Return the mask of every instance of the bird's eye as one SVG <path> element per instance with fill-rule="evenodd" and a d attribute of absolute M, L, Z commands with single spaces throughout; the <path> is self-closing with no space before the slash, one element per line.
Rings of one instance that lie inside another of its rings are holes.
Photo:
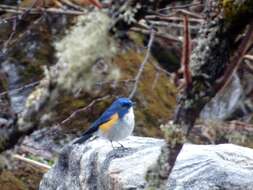
<path fill-rule="evenodd" d="M 123 103 L 122 106 L 124 108 L 128 108 L 129 106 L 129 104 L 127 103 Z"/>

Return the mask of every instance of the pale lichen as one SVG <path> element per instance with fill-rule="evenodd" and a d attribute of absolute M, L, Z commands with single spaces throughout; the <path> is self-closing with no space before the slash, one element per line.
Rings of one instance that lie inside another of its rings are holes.
<path fill-rule="evenodd" d="M 93 89 L 99 83 L 118 79 L 120 74 L 118 69 L 115 64 L 112 64 L 112 59 L 116 53 L 117 47 L 113 37 L 109 33 L 111 19 L 106 15 L 101 12 L 92 12 L 86 15 L 78 17 L 77 22 L 66 34 L 62 39 L 54 43 L 58 60 L 56 64 L 48 69 L 44 68 L 44 78 L 40 82 L 39 86 L 29 96 L 26 102 L 26 106 L 18 121 L 21 131 L 27 130 L 34 127 L 36 125 L 44 123 L 57 115 L 55 111 L 57 105 L 65 97 L 78 91 L 91 93 L 95 93 Z"/>
<path fill-rule="evenodd" d="M 187 131 L 186 130 L 182 128 L 182 126 L 172 123 L 168 123 L 165 125 L 161 125 L 160 127 L 164 134 L 166 141 L 173 147 L 174 147 L 178 144 L 184 144 L 186 141 L 186 135 Z"/>
<path fill-rule="evenodd" d="M 55 43 L 55 47 L 57 52 L 58 62 L 56 67 L 58 71 L 59 69 L 57 80 L 58 85 L 64 89 L 74 91 L 80 90 L 80 89 L 89 91 L 95 84 L 101 81 L 111 80 L 115 80 L 119 78 L 119 71 L 116 67 L 111 64 L 111 59 L 116 52 L 117 48 L 113 39 L 108 33 L 110 25 L 110 21 L 109 17 L 104 14 L 100 12 L 93 12 L 91 14 L 79 17 L 77 23 L 68 33 L 63 39 Z M 101 65 L 102 61 L 102 66 L 103 70 L 102 73 L 97 65 Z"/>
<path fill-rule="evenodd" d="M 135 18 L 135 16 L 138 12 L 141 7 L 142 6 L 138 3 L 134 6 L 129 6 L 129 4 L 127 3 L 123 5 L 120 9 L 121 13 L 122 12 L 119 16 L 119 18 L 124 20 L 127 24 L 131 24 L 135 22 L 137 22 Z"/>
<path fill-rule="evenodd" d="M 161 152 L 156 163 L 148 168 L 146 175 L 147 184 L 145 189 L 150 190 L 162 189 L 166 189 L 167 180 L 168 172 L 170 167 L 169 162 L 169 158 L 170 154 L 169 149 L 167 145 L 165 145 L 161 148 Z"/>

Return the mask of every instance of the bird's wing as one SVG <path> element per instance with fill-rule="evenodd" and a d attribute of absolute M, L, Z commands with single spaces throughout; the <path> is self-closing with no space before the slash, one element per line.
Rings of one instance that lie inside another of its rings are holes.
<path fill-rule="evenodd" d="M 110 119 L 105 122 L 100 124 L 99 127 L 100 130 L 104 133 L 108 132 L 110 128 L 111 129 L 114 125 L 114 124 L 118 122 L 119 118 L 119 117 L 118 113 L 113 114 L 110 118 Z"/>
<path fill-rule="evenodd" d="M 112 106 L 108 108 L 95 122 L 83 133 L 79 139 L 74 142 L 74 144 L 79 144 L 84 142 L 88 139 L 96 132 L 97 132 L 100 128 L 102 132 L 105 133 L 118 121 L 119 117 L 119 116 L 114 107 Z"/>
<path fill-rule="evenodd" d="M 119 117 L 118 113 L 113 109 L 109 109 L 107 110 L 101 115 L 99 119 L 92 124 L 92 127 L 94 127 L 98 130 L 99 129 L 101 129 L 102 132 L 106 132 L 118 121 Z"/>
<path fill-rule="evenodd" d="M 108 131 L 114 124 L 118 121 L 119 117 L 118 113 L 113 109 L 111 109 L 109 108 L 87 129 L 88 130 L 84 132 L 83 135 L 86 134 L 94 133 L 95 132 L 99 129 L 100 129 L 104 132 Z"/>

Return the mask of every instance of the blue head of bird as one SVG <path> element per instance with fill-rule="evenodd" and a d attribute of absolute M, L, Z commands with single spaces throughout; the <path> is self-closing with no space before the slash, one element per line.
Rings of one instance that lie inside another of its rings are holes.
<path fill-rule="evenodd" d="M 120 117 L 123 117 L 127 112 L 128 114 L 129 109 L 131 109 L 133 107 L 134 103 L 128 98 L 119 98 L 113 102 L 112 107 L 116 110 L 117 110 L 118 113 Z"/>

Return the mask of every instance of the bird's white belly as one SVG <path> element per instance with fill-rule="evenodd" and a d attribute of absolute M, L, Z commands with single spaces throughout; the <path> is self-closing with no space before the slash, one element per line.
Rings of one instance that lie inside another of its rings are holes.
<path fill-rule="evenodd" d="M 134 127 L 135 122 L 134 119 L 134 115 L 133 108 L 130 108 L 127 114 L 123 115 L 125 116 L 119 120 L 108 132 L 104 134 L 100 134 L 100 136 L 107 138 L 109 140 L 114 141 L 118 141 L 123 139 L 127 137 L 132 134 Z"/>

